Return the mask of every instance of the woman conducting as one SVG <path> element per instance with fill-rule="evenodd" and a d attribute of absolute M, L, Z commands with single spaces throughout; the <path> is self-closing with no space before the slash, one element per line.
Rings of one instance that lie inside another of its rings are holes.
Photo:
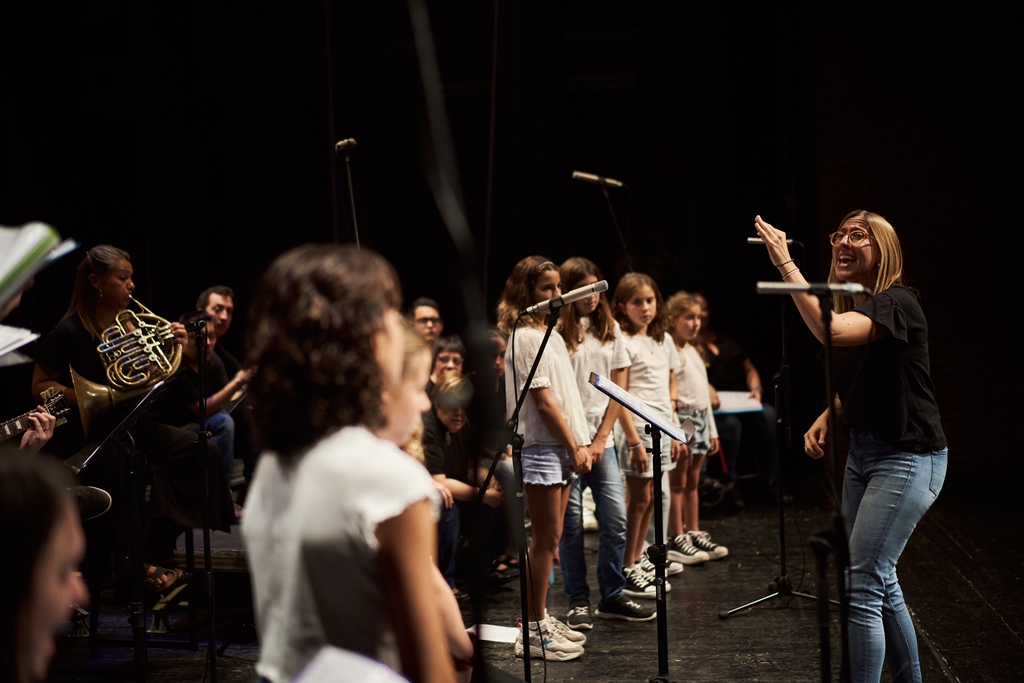
<path fill-rule="evenodd" d="M 850 428 L 850 450 L 845 472 L 841 506 L 849 538 L 849 658 L 854 683 L 879 682 L 884 659 L 894 682 L 922 681 L 915 632 L 895 571 L 896 564 L 914 528 L 937 497 L 947 470 L 947 448 L 930 376 L 926 318 L 914 292 L 903 284 L 901 248 L 893 227 L 881 216 L 867 211 L 850 212 L 830 237 L 832 256 L 829 282 L 863 285 L 873 294 L 836 295 L 829 329 L 835 350 L 832 361 L 836 390 L 834 401 L 836 424 L 842 421 Z M 786 235 L 757 216 L 754 224 L 783 280 L 791 284 L 807 283 L 788 251 Z M 803 320 L 818 340 L 825 343 L 826 333 L 817 296 L 796 292 L 792 297 Z M 829 438 L 826 409 L 804 435 L 804 451 L 813 458 L 822 458 Z"/>

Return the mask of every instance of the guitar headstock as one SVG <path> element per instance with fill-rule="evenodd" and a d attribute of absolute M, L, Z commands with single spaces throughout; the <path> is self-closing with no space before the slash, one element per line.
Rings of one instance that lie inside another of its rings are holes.
<path fill-rule="evenodd" d="M 70 411 L 62 391 L 56 391 L 52 386 L 41 392 L 41 397 L 44 401 L 43 408 L 50 414 L 57 418 L 56 426 L 63 424 L 67 421 L 64 415 Z"/>

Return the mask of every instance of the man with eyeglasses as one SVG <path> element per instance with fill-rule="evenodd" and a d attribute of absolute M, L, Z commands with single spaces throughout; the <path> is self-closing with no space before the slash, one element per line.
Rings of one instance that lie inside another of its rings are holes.
<path fill-rule="evenodd" d="M 439 306 L 435 300 L 424 297 L 419 297 L 413 301 L 409 308 L 409 317 L 416 332 L 429 344 L 433 346 L 435 342 L 442 334 L 444 327 L 444 322 L 439 312 Z"/>

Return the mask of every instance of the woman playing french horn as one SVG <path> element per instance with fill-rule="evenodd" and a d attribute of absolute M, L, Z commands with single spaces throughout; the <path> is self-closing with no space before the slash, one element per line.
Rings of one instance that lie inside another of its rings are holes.
<path fill-rule="evenodd" d="M 91 248 L 78 266 L 70 305 L 61 322 L 38 345 L 31 391 L 36 398 L 49 387 L 62 391 L 73 412 L 82 409 L 71 371 L 91 383 L 106 385 L 112 383 L 98 346 L 108 340 L 132 302 L 134 272 L 128 253 L 107 244 Z M 173 560 L 176 537 L 186 528 L 202 527 L 202 488 L 195 459 L 195 433 L 143 419 L 130 429 L 137 449 L 146 456 L 152 472 L 152 489 L 143 541 L 143 558 L 146 564 L 146 583 L 156 591 L 165 591 L 184 576 Z M 138 400 L 125 400 L 91 419 L 87 437 L 80 427 L 78 419 L 69 415 L 68 426 L 53 440 L 51 449 L 65 457 L 82 449 L 89 441 L 98 442 L 111 432 L 132 409 Z M 212 528 L 228 531 L 233 515 L 230 494 L 221 467 L 211 467 Z M 119 459 L 116 453 L 103 453 L 92 459 L 79 476 L 117 492 Z M 157 319 L 168 355 L 180 356 L 180 346 L 189 339 L 183 325 Z M 123 557 L 123 548 L 103 548 L 104 538 L 89 538 L 89 557 L 102 558 L 110 550 Z M 152 375 L 153 382 L 166 376 L 162 370 L 143 368 Z M 118 510 L 120 496 L 114 493 L 114 510 Z M 219 462 L 219 454 L 211 451 L 208 456 Z"/>

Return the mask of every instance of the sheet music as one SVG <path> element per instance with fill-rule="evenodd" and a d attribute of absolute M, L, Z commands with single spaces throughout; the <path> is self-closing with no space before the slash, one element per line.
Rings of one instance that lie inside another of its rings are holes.
<path fill-rule="evenodd" d="M 724 414 L 754 412 L 759 412 L 763 410 L 762 404 L 755 399 L 750 397 L 749 392 L 737 391 L 719 391 L 718 395 L 720 402 L 719 408 L 714 410 L 714 414 Z"/>

